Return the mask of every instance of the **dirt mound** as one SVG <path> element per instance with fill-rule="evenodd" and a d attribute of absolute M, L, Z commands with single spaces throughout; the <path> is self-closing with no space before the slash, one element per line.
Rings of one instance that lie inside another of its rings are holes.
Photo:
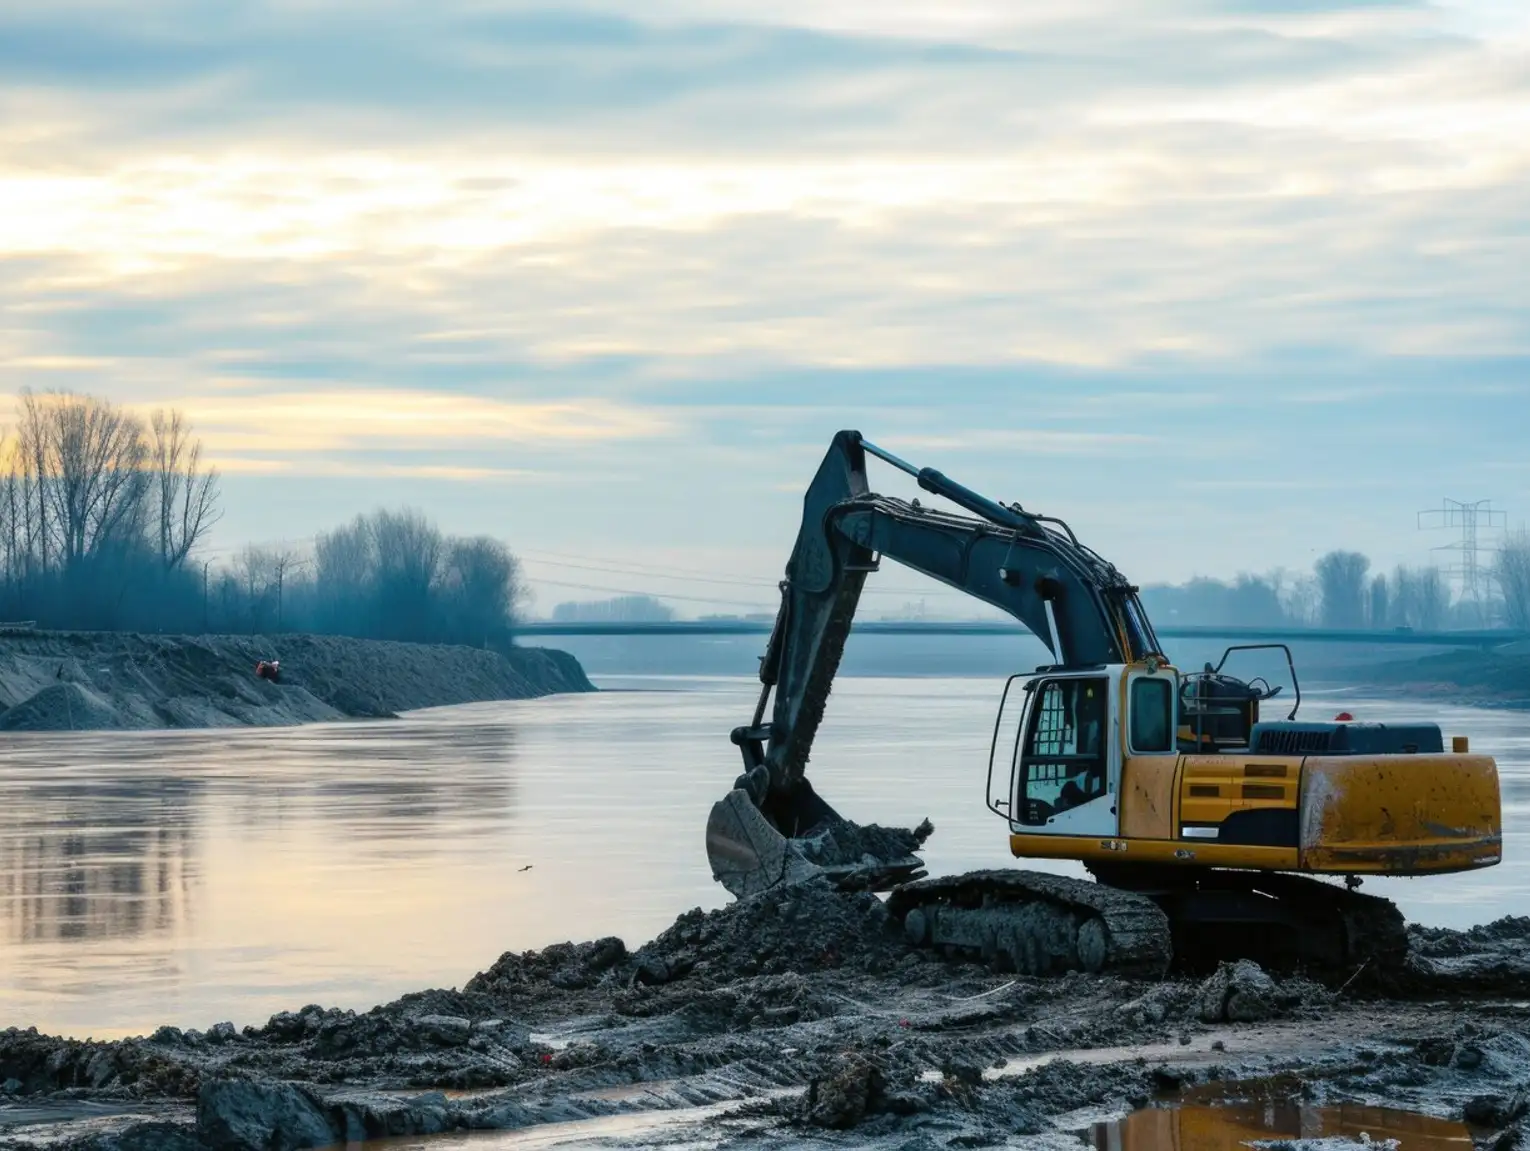
<path fill-rule="evenodd" d="M 788 888 L 775 889 L 708 913 L 693 908 L 658 937 L 631 953 L 619 938 L 553 945 L 538 951 L 506 954 L 466 984 L 463 994 L 482 998 L 520 1019 L 539 1020 L 572 1013 L 608 1010 L 632 1017 L 681 1012 L 688 1030 L 700 1034 L 832 1016 L 842 1008 L 814 980 L 827 975 L 863 976 L 887 973 L 909 962 L 911 953 L 880 899 L 869 893 L 846 893 L 821 877 Z"/>
<path fill-rule="evenodd" d="M 140 726 L 123 715 L 106 699 L 87 688 L 75 683 L 57 683 L 44 689 L 0 715 L 0 730 L 17 731 L 105 730 Z"/>
<path fill-rule="evenodd" d="M 1417 995 L 1475 993 L 1518 995 L 1530 993 L 1530 917 L 1511 916 L 1464 931 L 1414 926 L 1409 928 L 1409 953 L 1406 967 L 1396 980 L 1396 993 Z"/>
<path fill-rule="evenodd" d="M 770 891 L 709 913 L 695 909 L 680 916 L 672 926 L 640 950 L 637 960 L 664 968 L 664 981 L 687 976 L 713 985 L 756 975 L 802 974 L 843 967 L 869 972 L 884 971 L 910 953 L 881 899 L 868 893 L 842 893 L 829 880 L 819 877 L 803 883 Z"/>
<path fill-rule="evenodd" d="M 1497 920 L 1462 931 L 1411 925 L 1408 930 L 1410 953 L 1435 958 L 1466 956 L 1496 950 L 1506 945 L 1530 945 L 1530 916 L 1506 916 Z"/>
<path fill-rule="evenodd" d="M 633 971 L 625 944 L 620 938 L 610 937 L 597 941 L 582 943 L 561 943 L 536 951 L 504 953 L 487 971 L 477 973 L 464 988 L 466 994 L 488 996 L 500 1004 L 534 1006 L 542 1004 L 553 991 L 575 992 L 594 988 L 605 982 L 631 976 Z"/>
<path fill-rule="evenodd" d="M 0 730 L 87 730 L 248 725 L 273 726 L 364 717 L 387 717 L 404 710 L 488 700 L 531 698 L 556 692 L 593 690 L 577 661 L 563 652 L 519 647 L 502 652 L 456 646 L 395 643 L 313 635 L 169 637 L 111 633 L 40 633 L 0 636 Z M 271 658 L 282 661 L 282 682 L 276 684 L 254 677 L 256 661 Z"/>

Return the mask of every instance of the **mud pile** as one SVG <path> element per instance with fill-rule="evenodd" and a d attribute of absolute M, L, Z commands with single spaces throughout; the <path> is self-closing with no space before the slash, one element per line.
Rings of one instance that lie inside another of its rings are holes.
<path fill-rule="evenodd" d="M 244 725 L 277 726 L 352 718 L 382 718 L 404 710 L 488 700 L 531 698 L 552 693 L 593 690 L 578 663 L 565 653 L 541 648 L 515 648 L 501 652 L 456 646 L 407 644 L 313 635 L 168 637 L 119 633 L 44 633 L 0 636 L 0 731 L 140 729 Z M 257 660 L 279 658 L 283 673 L 279 685 L 254 677 Z"/>
<path fill-rule="evenodd" d="M 1522 995 L 1530 991 L 1530 917 L 1510 916 L 1463 931 L 1415 926 L 1409 927 L 1409 952 L 1404 987 L 1417 993 L 1429 992 Z"/>
<path fill-rule="evenodd" d="M 819 825 L 806 833 L 799 842 L 807 858 L 820 866 L 831 867 L 864 864 L 869 870 L 898 865 L 919 851 L 933 832 L 933 826 L 927 818 L 913 829 L 887 827 L 875 824 L 863 825 L 842 819 Z"/>
<path fill-rule="evenodd" d="M 824 877 L 816 877 L 800 884 L 775 889 L 711 912 L 689 910 L 659 936 L 631 954 L 622 940 L 613 937 L 582 944 L 563 943 L 535 952 L 508 953 L 468 982 L 464 991 L 534 1019 L 602 1005 L 637 1014 L 653 1013 L 645 998 L 664 988 L 663 1003 L 671 1004 L 723 986 L 762 977 L 815 976 L 831 972 L 879 974 L 924 962 L 928 957 L 909 948 L 880 899 L 869 893 L 842 892 Z"/>
<path fill-rule="evenodd" d="M 908 957 L 911 951 L 880 898 L 867 893 L 839 892 L 827 879 L 817 878 L 803 884 L 777 889 L 706 914 L 695 908 L 641 950 L 640 957 L 666 967 L 670 980 L 684 976 L 710 986 L 756 975 L 811 974 L 830 969 L 849 969 L 872 974 L 885 972 Z"/>
<path fill-rule="evenodd" d="M 505 955 L 461 989 L 422 992 L 362 1013 L 310 1006 L 237 1031 L 231 1024 L 108 1043 L 66 1040 L 15 1030 L 0 1032 L 0 1147 L 198 1151 L 313 1147 L 348 1139 L 524 1127 L 553 1122 L 588 1124 L 590 1138 L 618 1131 L 621 1145 L 669 1148 L 704 1136 L 726 1149 L 803 1144 L 861 1149 L 1015 1145 L 1054 1149 L 1097 1119 L 1215 1087 L 1224 1099 L 1282 1091 L 1316 1102 L 1403 1106 L 1473 1124 L 1485 1146 L 1513 1146 L 1530 1114 L 1530 1007 L 1522 1000 L 1474 1000 L 1470 977 L 1453 992 L 1442 968 L 1423 1001 L 1366 999 L 1297 979 L 1276 979 L 1249 963 L 1229 964 L 1206 978 L 1141 981 L 1076 973 L 1053 979 L 1015 978 L 909 947 L 875 895 L 842 893 L 821 879 L 706 912 L 692 911 L 636 950 L 613 938 Z M 1507 920 L 1468 932 L 1415 931 L 1418 964 L 1492 962 L 1525 944 L 1527 921 Z"/>

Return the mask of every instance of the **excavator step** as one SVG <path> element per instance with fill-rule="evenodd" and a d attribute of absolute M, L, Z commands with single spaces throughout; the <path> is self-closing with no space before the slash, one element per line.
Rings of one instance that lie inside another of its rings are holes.
<path fill-rule="evenodd" d="M 902 923 L 910 942 L 981 958 L 1003 969 L 1036 976 L 1075 970 L 1154 979 L 1166 974 L 1172 957 L 1170 921 L 1152 899 L 1090 881 L 1046 873 L 1005 870 L 989 870 L 916 881 L 894 888 L 888 899 L 889 912 Z"/>

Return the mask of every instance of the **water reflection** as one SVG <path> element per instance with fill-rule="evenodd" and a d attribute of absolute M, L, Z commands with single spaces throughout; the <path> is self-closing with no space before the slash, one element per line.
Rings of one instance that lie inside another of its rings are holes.
<path fill-rule="evenodd" d="M 81 940 L 114 938 L 171 931 L 188 919 L 191 875 L 195 868 L 194 841 L 184 826 L 173 821 L 157 822 L 102 804 L 100 825 L 50 834 L 45 830 L 11 830 L 9 819 L 0 838 L 0 928 L 11 941 Z"/>
<path fill-rule="evenodd" d="M 190 931 L 202 882 L 201 844 L 210 814 L 238 825 L 247 834 L 319 819 L 338 847 L 385 852 L 400 862 L 429 849 L 430 838 L 447 830 L 455 837 L 487 835 L 511 818 L 514 796 L 514 730 L 502 721 L 464 721 L 422 714 L 402 722 L 265 731 L 116 733 L 81 737 L 25 736 L 12 739 L 0 777 L 0 933 L 15 942 L 115 939 Z"/>
<path fill-rule="evenodd" d="M 653 679 L 611 684 L 646 689 L 441 709 L 396 720 L 287 729 L 7 735 L 0 763 L 0 1023 L 95 1035 L 145 1032 L 162 1023 L 202 1027 L 221 1019 L 256 1023 L 273 1011 L 313 1002 L 361 1008 L 425 986 L 459 986 L 503 952 L 614 933 L 635 944 L 656 935 L 682 910 L 725 902 L 705 863 L 701 834 L 710 805 L 739 769 L 726 733 L 752 712 L 757 685 L 746 679 Z M 978 679 L 846 679 L 838 683 L 813 756 L 813 781 L 831 804 L 863 821 L 906 826 L 928 815 L 937 829 L 925 853 L 932 875 L 1012 865 L 1004 825 L 981 804 L 989 737 L 1001 683 Z M 1395 898 L 1411 920 L 1464 927 L 1521 907 L 1530 884 L 1530 715 L 1364 701 L 1346 697 L 1309 702 L 1313 716 L 1344 707 L 1369 720 L 1437 715 L 1448 734 L 1470 734 L 1474 748 L 1498 756 L 1506 806 L 1505 864 L 1467 877 L 1366 882 L 1365 890 Z M 1025 866 L 1083 874 L 1076 864 L 1031 862 Z"/>
<path fill-rule="evenodd" d="M 1099 1151 L 1241 1151 L 1277 1140 L 1339 1140 L 1359 1148 L 1395 1140 L 1398 1151 L 1470 1151 L 1473 1145 L 1469 1131 L 1461 1124 L 1413 1112 L 1355 1105 L 1315 1106 L 1288 1100 L 1232 1103 L 1215 1106 L 1191 1104 L 1141 1110 L 1114 1122 L 1094 1124 L 1091 1143 Z"/>

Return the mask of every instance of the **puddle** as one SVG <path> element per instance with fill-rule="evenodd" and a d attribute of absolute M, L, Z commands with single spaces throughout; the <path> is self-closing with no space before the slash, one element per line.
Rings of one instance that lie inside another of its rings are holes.
<path fill-rule="evenodd" d="M 1143 1044 L 1079 1049 L 1062 1049 L 1034 1055 L 1010 1057 L 1001 1066 L 984 1069 L 983 1079 L 990 1081 L 1017 1077 L 1058 1060 L 1081 1064 L 1098 1065 L 1144 1060 L 1185 1065 L 1225 1062 L 1231 1053 L 1244 1057 L 1259 1055 L 1267 1049 L 1278 1047 L 1287 1054 L 1307 1046 L 1323 1046 L 1322 1036 L 1300 1037 L 1300 1028 L 1277 1025 L 1254 1031 L 1211 1030 L 1196 1036 L 1188 1043 Z M 939 1070 L 927 1070 L 919 1077 L 926 1082 L 939 1082 L 943 1077 Z"/>
<path fill-rule="evenodd" d="M 106 1103 L 84 1100 L 0 1104 L 0 1132 L 19 1127 L 80 1122 L 110 1118 L 134 1117 L 149 1120 L 163 1117 L 176 1108 L 161 1106 L 157 1107 L 141 1103 L 129 1104 Z"/>
<path fill-rule="evenodd" d="M 652 1138 L 661 1140 L 664 1151 L 706 1151 L 721 1142 L 721 1135 L 712 1136 L 707 1125 L 725 1117 L 752 1100 L 738 1099 L 713 1104 L 662 1110 L 649 1110 L 501 1131 L 464 1132 L 427 1136 L 395 1137 L 335 1145 L 322 1151 L 529 1151 L 533 1149 L 623 1148 L 638 1146 Z M 753 1101 L 800 1093 L 798 1088 L 773 1090 L 754 1097 Z M 610 1089 L 619 1093 L 655 1086 L 651 1083 Z"/>
<path fill-rule="evenodd" d="M 512 1151 L 528 1151 L 535 1148 L 583 1148 L 632 1146 L 632 1140 L 666 1131 L 673 1133 L 690 1124 L 718 1117 L 724 1108 L 698 1108 L 684 1113 L 646 1112 L 559 1123 L 550 1123 L 517 1130 L 456 1133 L 429 1136 L 395 1137 L 335 1145 L 324 1151 Z M 677 1146 L 666 1141 L 666 1151 L 677 1151 Z"/>
<path fill-rule="evenodd" d="M 1092 1146 L 1098 1151 L 1247 1151 L 1250 1145 L 1304 1151 L 1359 1151 L 1364 1148 L 1394 1148 L 1398 1151 L 1472 1151 L 1471 1135 L 1462 1124 L 1407 1111 L 1359 1105 L 1314 1106 L 1287 1098 L 1220 1104 L 1189 1103 L 1137 1111 L 1120 1120 L 1092 1125 Z"/>

